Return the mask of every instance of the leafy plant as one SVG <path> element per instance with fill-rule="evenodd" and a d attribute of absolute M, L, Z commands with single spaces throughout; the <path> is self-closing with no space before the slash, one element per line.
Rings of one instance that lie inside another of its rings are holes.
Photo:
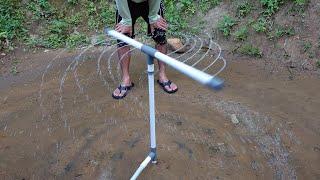
<path fill-rule="evenodd" d="M 199 2 L 197 3 L 199 6 L 200 10 L 204 13 L 205 13 L 210 9 L 215 6 L 218 5 L 221 0 L 199 0 Z"/>
<path fill-rule="evenodd" d="M 248 31 L 247 27 L 244 26 L 240 28 L 235 32 L 233 33 L 234 39 L 238 41 L 244 41 L 248 36 Z"/>
<path fill-rule="evenodd" d="M 82 34 L 78 32 L 76 32 L 72 33 L 68 38 L 67 37 L 66 44 L 68 48 L 73 48 L 83 45 L 88 44 L 89 40 L 85 34 Z"/>
<path fill-rule="evenodd" d="M 67 3 L 71 5 L 75 5 L 79 3 L 77 2 L 80 0 L 67 0 Z"/>
<path fill-rule="evenodd" d="M 237 7 L 237 16 L 240 17 L 244 17 L 248 15 L 251 11 L 253 7 L 252 7 L 251 3 L 250 3 L 247 1 L 240 3 Z"/>
<path fill-rule="evenodd" d="M 253 29 L 257 32 L 266 32 L 267 28 L 267 20 L 264 18 L 262 17 L 258 19 L 257 22 L 256 22 L 252 25 Z"/>
<path fill-rule="evenodd" d="M 260 0 L 260 1 L 265 8 L 264 13 L 265 16 L 270 16 L 272 15 L 279 10 L 280 5 L 283 4 L 283 0 Z"/>
<path fill-rule="evenodd" d="M 248 55 L 254 57 L 262 57 L 262 53 L 260 49 L 250 44 L 247 44 L 243 45 L 240 47 L 239 48 L 237 51 L 241 54 Z"/>
<path fill-rule="evenodd" d="M 15 0 L 8 1 L 6 0 L 0 0 L 0 50 L 10 48 L 12 45 L 12 41 L 17 38 L 21 38 L 26 35 L 27 31 L 23 25 L 24 21 L 24 11 L 22 11 L 20 2 Z"/>
<path fill-rule="evenodd" d="M 294 0 L 294 3 L 297 5 L 302 6 L 307 4 L 309 0 Z"/>
<path fill-rule="evenodd" d="M 303 52 L 305 52 L 309 51 L 312 47 L 312 43 L 309 41 L 305 42 L 303 42 Z"/>
<path fill-rule="evenodd" d="M 285 35 L 290 36 L 294 35 L 295 33 L 294 28 L 292 27 L 279 27 L 275 29 L 275 37 L 279 38 L 285 36 Z"/>
<path fill-rule="evenodd" d="M 82 18 L 83 18 L 81 13 L 79 12 L 71 16 L 66 18 L 66 22 L 69 24 L 76 26 L 77 26 L 82 22 Z"/>
<path fill-rule="evenodd" d="M 317 60 L 316 65 L 317 68 L 320 68 L 320 60 Z"/>
<path fill-rule="evenodd" d="M 218 21 L 218 29 L 222 32 L 224 36 L 229 36 L 231 34 L 231 30 L 233 26 L 237 24 L 235 19 L 234 19 L 231 17 L 227 15 L 226 14 L 223 18 Z"/>
<path fill-rule="evenodd" d="M 27 5 L 27 9 L 31 11 L 33 15 L 32 18 L 35 20 L 47 19 L 51 18 L 55 15 L 57 10 L 51 4 L 48 0 L 31 0 Z"/>
<path fill-rule="evenodd" d="M 44 44 L 43 45 L 48 48 L 58 48 L 63 46 L 65 41 L 65 40 L 66 39 L 58 34 L 50 34 L 44 38 L 44 42 L 43 42 Z"/>

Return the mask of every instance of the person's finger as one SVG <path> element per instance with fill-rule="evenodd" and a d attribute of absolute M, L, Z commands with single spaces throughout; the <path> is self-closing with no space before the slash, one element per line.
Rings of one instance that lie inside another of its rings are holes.
<path fill-rule="evenodd" d="M 159 26 L 160 29 L 165 30 L 166 30 L 167 26 L 166 23 L 160 23 Z"/>
<path fill-rule="evenodd" d="M 121 32 L 121 30 L 118 26 L 115 30 L 115 31 L 120 32 Z"/>
<path fill-rule="evenodd" d="M 166 20 L 162 18 L 161 21 L 163 23 L 167 23 L 167 21 Z"/>

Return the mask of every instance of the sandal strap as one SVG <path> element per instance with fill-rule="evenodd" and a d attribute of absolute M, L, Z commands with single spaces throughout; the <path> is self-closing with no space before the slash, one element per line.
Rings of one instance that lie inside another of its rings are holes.
<path fill-rule="evenodd" d="M 125 85 L 120 84 L 118 88 L 121 94 L 121 91 L 126 91 L 131 89 L 134 85 L 133 82 L 132 84 L 128 86 L 123 86 Z"/>
<path fill-rule="evenodd" d="M 172 82 L 169 80 L 166 82 L 160 82 L 163 87 L 168 86 L 169 86 L 170 89 L 171 87 Z"/>

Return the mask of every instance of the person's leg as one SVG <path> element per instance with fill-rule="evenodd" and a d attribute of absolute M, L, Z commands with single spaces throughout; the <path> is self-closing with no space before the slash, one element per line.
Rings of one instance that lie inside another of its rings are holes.
<path fill-rule="evenodd" d="M 168 82 L 170 80 L 167 78 L 166 71 L 166 64 L 158 60 L 159 72 L 159 82 L 162 83 Z M 165 54 L 167 53 L 167 44 L 157 44 L 156 47 L 157 50 L 162 53 Z M 178 88 L 176 84 L 172 82 L 171 85 L 167 86 L 164 87 L 170 92 L 175 91 L 178 89 Z"/>
<path fill-rule="evenodd" d="M 131 87 L 132 85 L 132 84 L 129 73 L 130 60 L 131 58 L 129 51 L 130 51 L 130 45 L 129 47 L 126 43 L 119 41 L 118 42 L 118 47 L 117 49 L 118 57 L 121 69 L 121 77 L 122 75 L 121 85 L 117 88 L 114 91 L 112 95 L 114 96 L 112 97 L 124 97 L 128 89 L 120 87 Z M 116 11 L 116 24 L 120 22 L 121 20 L 121 16 Z M 134 24 L 132 27 L 132 39 L 134 36 Z M 127 34 L 125 35 L 129 36 L 131 35 Z"/>
<path fill-rule="evenodd" d="M 131 86 L 132 82 L 131 82 L 129 73 L 130 59 L 130 54 L 127 53 L 130 51 L 130 47 L 128 46 L 124 46 L 122 47 L 118 47 L 117 51 L 119 60 L 120 60 L 120 64 L 122 76 L 121 85 L 124 86 Z M 121 93 L 119 88 L 116 88 L 113 93 L 114 96 L 122 96 L 127 92 L 125 91 L 121 91 Z"/>
<path fill-rule="evenodd" d="M 156 42 L 156 44 L 155 48 L 160 52 L 164 54 L 168 53 L 167 52 L 167 48 L 166 31 L 159 29 L 155 29 L 154 32 L 151 32 L 150 24 L 148 24 L 148 34 L 150 34 L 155 42 Z M 167 92 L 176 92 L 178 89 L 177 85 L 169 80 L 166 74 L 166 64 L 158 60 L 159 72 L 159 83 L 163 85 Z M 160 5 L 159 15 L 163 17 L 164 19 L 164 14 L 165 8 L 163 2 L 163 0 Z M 145 18 L 145 19 L 148 23 L 147 18 Z"/>

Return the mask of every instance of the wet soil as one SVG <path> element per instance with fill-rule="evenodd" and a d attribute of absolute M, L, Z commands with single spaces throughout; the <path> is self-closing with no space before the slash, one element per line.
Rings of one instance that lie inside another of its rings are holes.
<path fill-rule="evenodd" d="M 118 84 L 119 80 L 116 56 L 110 59 L 111 51 L 104 52 L 101 48 L 90 49 L 79 56 L 80 52 L 69 52 L 64 50 L 52 51 L 45 53 L 22 53 L 19 58 L 24 58 L 28 60 L 18 65 L 20 72 L 17 76 L 7 75 L 0 78 L 0 179 L 129 179 L 149 151 L 148 101 L 145 57 L 138 53 L 133 56 L 131 68 L 132 78 L 136 85 L 124 100 L 119 101 L 112 99 L 111 93 Z M 176 94 L 168 95 L 156 85 L 156 106 L 158 157 L 158 164 L 148 166 L 143 172 L 140 179 L 320 179 L 320 173 L 320 92 L 320 79 L 311 75 L 299 76 L 292 81 L 287 73 L 270 73 L 265 67 L 262 61 L 241 60 L 228 62 L 228 66 L 219 76 L 226 80 L 226 86 L 222 91 L 213 92 L 169 68 L 169 76 L 180 88 Z M 235 125 L 230 118 L 235 115 L 240 122 Z"/>

